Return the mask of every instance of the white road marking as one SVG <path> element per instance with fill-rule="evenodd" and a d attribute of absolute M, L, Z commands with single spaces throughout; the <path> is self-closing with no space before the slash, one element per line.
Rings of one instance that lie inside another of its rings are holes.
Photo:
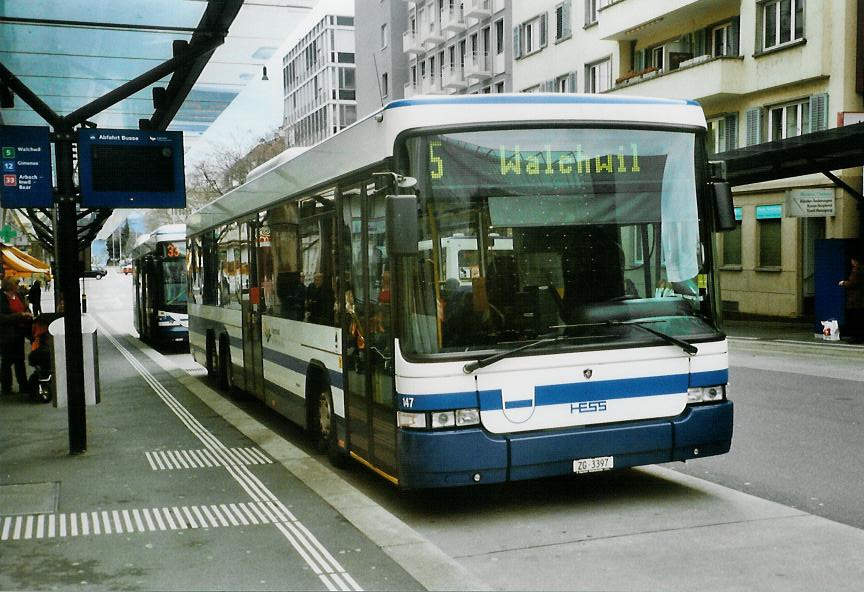
<path fill-rule="evenodd" d="M 198 468 L 270 464 L 275 463 L 261 451 L 255 448 L 237 448 L 216 451 L 214 453 L 206 449 L 155 451 L 146 451 L 145 456 L 152 470 L 172 470 Z"/>

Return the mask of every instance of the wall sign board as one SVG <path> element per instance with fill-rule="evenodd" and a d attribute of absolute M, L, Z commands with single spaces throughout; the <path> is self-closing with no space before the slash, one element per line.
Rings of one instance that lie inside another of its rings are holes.
<path fill-rule="evenodd" d="M 2 167 L 2 185 L 0 185 L 0 205 L 5 208 L 33 208 L 53 207 L 54 201 L 51 148 L 49 128 L 44 126 L 0 126 L 0 167 Z"/>

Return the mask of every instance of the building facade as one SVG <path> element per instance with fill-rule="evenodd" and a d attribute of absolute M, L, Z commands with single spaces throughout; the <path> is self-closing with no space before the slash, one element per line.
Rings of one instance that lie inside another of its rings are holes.
<path fill-rule="evenodd" d="M 857 0 L 635 0 L 542 0 L 513 3 L 514 89 L 518 91 L 598 92 L 699 100 L 708 118 L 707 149 L 716 153 L 832 128 L 864 111 L 861 94 L 856 89 L 856 73 L 862 66 L 856 58 Z M 812 314 L 815 291 L 815 243 L 822 238 L 846 239 L 860 236 L 856 200 L 821 173 L 738 187 L 733 190 L 739 229 L 719 237 L 724 305 L 732 312 L 792 318 Z M 804 194 L 814 195 L 831 207 L 816 215 L 800 216 L 795 200 Z M 858 192 L 862 185 L 861 168 L 833 172 Z"/>
<path fill-rule="evenodd" d="M 288 146 L 312 146 L 357 121 L 354 19 L 350 9 L 337 14 L 316 15 L 309 23 L 296 45 L 283 57 L 282 74 L 284 97 L 284 109 L 283 130 Z"/>
<path fill-rule="evenodd" d="M 406 98 L 421 94 L 459 94 L 512 92 L 511 72 L 513 40 L 511 36 L 510 11 L 511 0 L 424 0 L 407 3 L 407 24 L 402 33 L 401 50 L 407 56 L 408 73 L 403 92 Z"/>
<path fill-rule="evenodd" d="M 355 17 L 357 85 L 357 109 L 359 119 L 389 102 L 404 97 L 404 88 L 408 78 L 408 65 L 407 55 L 402 50 L 402 33 L 406 30 L 408 19 L 408 3 L 403 0 L 355 0 Z"/>

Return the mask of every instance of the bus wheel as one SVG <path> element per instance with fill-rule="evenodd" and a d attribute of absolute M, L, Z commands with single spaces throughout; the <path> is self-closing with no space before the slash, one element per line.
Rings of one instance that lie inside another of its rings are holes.
<path fill-rule="evenodd" d="M 339 448 L 331 394 L 329 388 L 322 386 L 314 404 L 312 429 L 316 447 L 319 452 L 326 452 L 330 462 L 334 467 L 343 468 L 346 464 L 346 456 Z"/>
<path fill-rule="evenodd" d="M 220 336 L 218 354 L 219 358 L 218 369 L 218 380 L 220 388 L 229 391 L 233 389 L 233 370 L 231 360 L 231 355 L 227 335 Z"/>
<path fill-rule="evenodd" d="M 216 357 L 216 347 L 214 334 L 210 331 L 208 331 L 206 336 L 205 351 L 205 365 L 208 377 L 213 378 L 217 376 Z"/>

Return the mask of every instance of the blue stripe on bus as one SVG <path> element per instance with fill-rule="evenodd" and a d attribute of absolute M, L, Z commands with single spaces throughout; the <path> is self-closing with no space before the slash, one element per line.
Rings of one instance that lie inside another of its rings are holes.
<path fill-rule="evenodd" d="M 694 387 L 709 386 L 724 385 L 728 383 L 729 379 L 729 374 L 728 369 L 719 370 L 700 372 L 695 372 L 690 375 L 690 386 Z"/>
<path fill-rule="evenodd" d="M 442 410 L 464 408 L 476 406 L 478 395 L 480 408 L 485 411 L 491 411 L 550 405 L 575 403 L 584 401 L 644 397 L 687 392 L 689 376 L 689 386 L 704 386 L 724 384 L 728 383 L 728 370 L 717 370 L 698 373 L 604 381 L 592 383 L 574 383 L 554 385 L 540 385 L 535 387 L 535 398 L 517 399 L 504 402 L 501 390 L 485 390 L 477 392 L 420 395 L 414 396 L 401 394 L 398 401 L 401 410 Z M 405 405 L 407 397 L 411 399 L 411 407 Z"/>
<path fill-rule="evenodd" d="M 308 361 L 265 347 L 263 350 L 263 356 L 264 360 L 269 361 L 279 366 L 284 367 L 305 376 L 309 365 Z M 344 390 L 344 374 L 341 372 L 327 368 L 327 372 L 330 386 Z"/>
<path fill-rule="evenodd" d="M 641 97 L 584 95 L 568 94 L 544 94 L 524 93 L 515 96 L 511 95 L 482 95 L 438 97 L 403 99 L 396 100 L 385 106 L 385 110 L 419 105 L 452 104 L 477 104 L 481 105 L 500 104 L 580 104 L 603 105 L 613 104 L 638 105 L 699 106 L 698 102 L 691 100 L 685 100 Z"/>

